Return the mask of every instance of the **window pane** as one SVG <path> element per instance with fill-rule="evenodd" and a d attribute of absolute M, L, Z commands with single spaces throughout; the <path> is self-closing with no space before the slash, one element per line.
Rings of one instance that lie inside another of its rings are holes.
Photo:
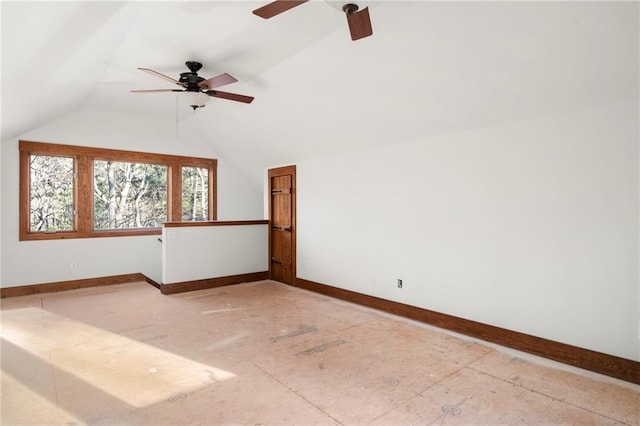
<path fill-rule="evenodd" d="M 208 186 L 208 169 L 195 167 L 182 167 L 182 221 L 198 221 L 209 220 L 208 207 L 208 195 L 209 191 Z"/>
<path fill-rule="evenodd" d="M 69 231 L 74 229 L 74 203 L 73 199 L 74 167 L 74 158 L 65 157 L 30 155 L 30 232 L 40 232 Z"/>
<path fill-rule="evenodd" d="M 159 228 L 167 218 L 167 167 L 162 165 L 130 163 L 98 160 L 94 162 L 94 230 L 137 228 Z"/>

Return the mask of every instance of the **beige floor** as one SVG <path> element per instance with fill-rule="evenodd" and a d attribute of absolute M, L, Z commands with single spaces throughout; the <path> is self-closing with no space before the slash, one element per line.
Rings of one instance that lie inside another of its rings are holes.
<path fill-rule="evenodd" d="M 640 425 L 640 387 L 445 332 L 424 325 L 272 282 L 267 281 L 166 296 L 144 282 L 2 300 L 2 424 L 189 425 L 371 425 L 494 424 Z"/>

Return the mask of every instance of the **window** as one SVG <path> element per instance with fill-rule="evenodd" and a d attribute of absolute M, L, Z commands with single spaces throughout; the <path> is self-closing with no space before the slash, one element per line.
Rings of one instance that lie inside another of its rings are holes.
<path fill-rule="evenodd" d="M 20 240 L 28 240 L 159 234 L 162 223 L 169 221 L 199 221 L 216 219 L 215 195 L 217 160 L 74 146 L 20 141 Z"/>
<path fill-rule="evenodd" d="M 208 202 L 208 169 L 200 167 L 182 167 L 182 221 L 198 221 L 207 220 Z"/>
<path fill-rule="evenodd" d="M 37 232 L 42 231 L 46 232 L 67 231 L 74 229 L 74 158 L 37 155 L 33 155 L 29 157 L 30 165 L 30 190 L 31 194 L 29 214 L 30 218 L 29 228 L 30 232 Z"/>
<path fill-rule="evenodd" d="M 93 162 L 94 176 L 94 230 L 137 228 L 155 228 L 160 227 L 162 223 L 167 221 L 167 165 L 131 163 L 97 160 Z M 208 210 L 204 217 L 208 218 Z"/>

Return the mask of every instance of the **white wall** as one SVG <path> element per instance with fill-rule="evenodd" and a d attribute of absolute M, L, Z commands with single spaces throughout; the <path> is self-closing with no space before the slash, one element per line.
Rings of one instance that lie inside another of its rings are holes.
<path fill-rule="evenodd" d="M 2 250 L 3 246 L 2 241 L 4 241 L 3 236 L 3 213 L 4 209 L 3 192 L 4 185 L 3 184 L 3 177 L 2 168 L 0 168 L 0 285 L 1 287 L 2 279 L 3 261 Z M 3 155 L 2 154 L 3 152 L 1 144 L 0 146 L 0 165 L 3 165 L 2 159 Z M 1 118 L 1 112 L 0 113 Z M 0 110 L 1 111 L 1 106 Z"/>
<path fill-rule="evenodd" d="M 421 140 L 343 155 L 301 162 L 297 166 L 297 273 L 298 277 L 639 361 L 638 345 L 640 310 L 639 246 L 638 105 L 635 101 L 572 113 L 541 118 L 427 140 Z M 396 287 L 396 278 L 404 279 L 404 289 Z"/>
<path fill-rule="evenodd" d="M 260 179 L 247 175 L 239 168 L 225 160 L 218 160 L 218 183 L 217 190 L 218 206 L 217 219 L 221 221 L 228 220 L 254 220 L 263 218 L 263 193 Z"/>
<path fill-rule="evenodd" d="M 162 283 L 166 284 L 267 271 L 269 267 L 268 258 L 268 225 L 261 225 L 204 226 L 186 227 L 163 227 L 162 260 Z"/>
<path fill-rule="evenodd" d="M 29 132 L 13 140 L 2 141 L 2 215 L 0 225 L 2 240 L 2 257 L 0 283 L 1 287 L 7 287 L 141 272 L 159 283 L 162 278 L 161 245 L 158 241 L 159 236 L 122 237 L 39 241 L 18 241 L 18 180 L 19 164 L 18 139 L 45 142 L 190 156 L 218 158 L 218 201 L 219 217 L 228 219 L 245 218 L 257 219 L 262 216 L 261 188 L 251 186 L 244 177 L 238 174 L 235 167 L 221 159 L 202 138 L 191 132 L 187 123 L 183 123 L 177 132 L 175 121 L 152 121 L 139 116 L 127 116 L 100 111 L 84 110 Z M 72 263 L 76 265 L 75 269 L 70 268 Z"/>

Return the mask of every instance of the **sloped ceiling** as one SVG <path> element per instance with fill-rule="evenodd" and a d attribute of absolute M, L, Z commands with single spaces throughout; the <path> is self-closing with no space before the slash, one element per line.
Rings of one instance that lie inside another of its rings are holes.
<path fill-rule="evenodd" d="M 307 3 L 266 21 L 250 13 L 269 1 L 85 2 L 2 2 L 2 141 L 7 140 L 81 108 L 94 108 L 169 121 L 196 129 L 223 157 L 252 170 L 340 152 L 393 143 L 638 98 L 638 2 L 555 2 L 361 1 L 360 6 L 369 6 L 375 35 L 355 42 L 350 40 L 344 15 L 328 2 L 321 0 Z M 205 64 L 199 74 L 207 78 L 227 71 L 240 81 L 220 89 L 256 97 L 250 106 L 216 98 L 195 113 L 176 101 L 176 93 L 132 94 L 129 89 L 172 88 L 169 83 L 139 71 L 136 67 L 148 67 L 177 79 L 187 60 L 196 60 Z"/>

